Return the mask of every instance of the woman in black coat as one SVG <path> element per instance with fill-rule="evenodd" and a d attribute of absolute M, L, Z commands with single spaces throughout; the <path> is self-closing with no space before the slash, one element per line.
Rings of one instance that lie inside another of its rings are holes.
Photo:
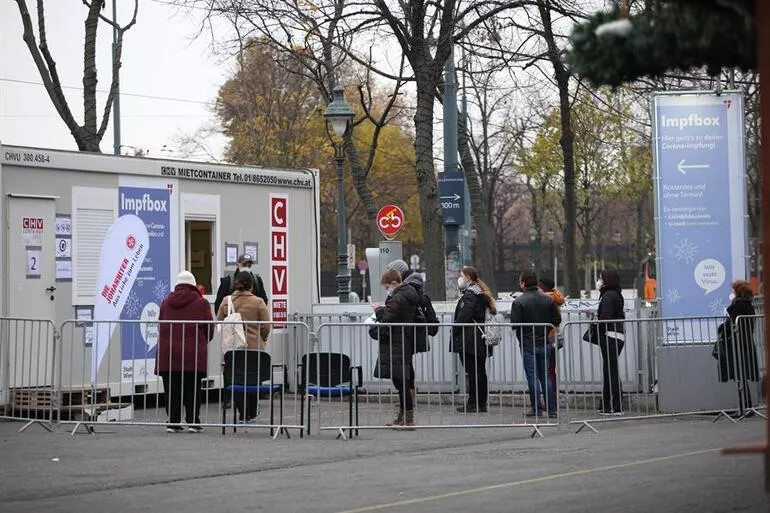
<path fill-rule="evenodd" d="M 383 379 L 391 378 L 399 396 L 399 409 L 396 419 L 388 425 L 396 427 L 414 427 L 414 407 L 412 397 L 409 393 L 409 383 L 414 381 L 412 363 L 415 327 L 397 326 L 384 326 L 379 329 L 379 357 L 374 376 Z M 381 283 L 389 293 L 384 305 L 376 309 L 375 314 L 378 323 L 387 324 L 414 323 L 416 320 L 419 297 L 414 287 L 403 283 L 399 271 L 389 270 L 382 274 Z"/>
<path fill-rule="evenodd" d="M 606 415 L 622 415 L 622 388 L 618 362 L 625 343 L 624 322 L 611 323 L 606 321 L 625 319 L 623 298 L 619 275 L 616 270 L 604 270 L 601 274 L 599 286 L 600 292 L 600 300 L 598 310 L 598 321 L 604 321 L 596 324 L 597 338 L 603 361 L 603 388 L 601 414 Z"/>
<path fill-rule="evenodd" d="M 454 323 L 463 324 L 479 324 L 472 326 L 453 326 L 452 330 L 451 351 L 457 353 L 468 376 L 468 399 L 467 404 L 458 408 L 458 412 L 465 413 L 482 413 L 487 411 L 487 401 L 488 379 L 486 371 L 486 359 L 492 355 L 492 348 L 488 346 L 482 337 L 487 310 L 493 315 L 497 313 L 495 302 L 493 296 L 484 282 L 479 279 L 479 275 L 474 267 L 463 267 L 457 282 L 462 294 L 457 304 L 454 316 Z"/>
<path fill-rule="evenodd" d="M 727 310 L 732 326 L 733 340 L 737 356 L 737 360 L 728 357 L 729 365 L 728 374 L 739 383 L 739 407 L 742 415 L 745 408 L 753 408 L 752 399 L 748 385 L 748 381 L 759 381 L 759 375 L 757 354 L 754 342 L 755 319 L 751 317 L 741 318 L 745 316 L 752 316 L 756 314 L 753 304 L 754 295 L 750 284 L 742 279 L 731 284 L 734 296 Z M 728 356 L 732 356 L 732 348 L 728 347 Z"/>

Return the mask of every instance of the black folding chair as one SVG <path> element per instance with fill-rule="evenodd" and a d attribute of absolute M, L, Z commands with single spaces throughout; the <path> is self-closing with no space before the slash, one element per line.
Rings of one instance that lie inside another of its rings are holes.
<path fill-rule="evenodd" d="M 270 401 L 270 425 L 274 424 L 274 392 L 281 389 L 281 385 L 274 384 L 273 369 L 283 369 L 285 382 L 285 366 L 280 364 L 272 365 L 270 354 L 266 351 L 246 349 L 229 350 L 224 356 L 224 396 L 222 406 L 222 434 L 225 434 L 226 410 L 231 406 L 233 410 L 233 432 L 236 432 L 237 414 L 234 397 L 236 393 L 249 394 L 269 393 Z M 283 394 L 279 394 L 279 414 L 280 424 L 283 424 Z M 271 437 L 274 429 L 270 427 Z M 246 412 L 244 407 L 244 417 Z"/>
<path fill-rule="evenodd" d="M 349 411 L 349 425 L 353 426 L 354 405 L 356 426 L 359 418 L 358 399 L 358 390 L 362 385 L 362 366 L 351 366 L 350 357 L 342 353 L 309 353 L 302 356 L 298 369 L 298 386 L 301 396 L 301 424 L 305 426 L 305 401 L 307 396 L 326 397 L 348 397 Z M 306 426 L 307 434 L 310 435 L 310 402 L 308 398 L 307 405 L 307 422 Z M 357 383 L 353 383 L 353 370 L 357 370 Z M 350 428 L 351 437 L 354 430 Z M 358 435 L 357 428 L 354 433 Z"/>

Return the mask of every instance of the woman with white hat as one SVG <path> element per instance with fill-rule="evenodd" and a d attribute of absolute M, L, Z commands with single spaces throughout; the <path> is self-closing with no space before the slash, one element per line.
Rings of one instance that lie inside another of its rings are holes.
<path fill-rule="evenodd" d="M 184 406 L 186 423 L 190 432 L 200 432 L 201 379 L 207 376 L 207 346 L 213 335 L 213 325 L 205 321 L 212 321 L 211 308 L 196 286 L 196 278 L 188 271 L 182 271 L 178 276 L 174 291 L 161 303 L 159 318 L 160 324 L 158 350 L 156 360 L 156 373 L 162 377 L 164 386 L 166 408 L 169 418 L 168 433 L 176 433 L 184 430 L 180 424 L 182 408 Z M 199 323 L 193 321 L 204 321 Z"/>

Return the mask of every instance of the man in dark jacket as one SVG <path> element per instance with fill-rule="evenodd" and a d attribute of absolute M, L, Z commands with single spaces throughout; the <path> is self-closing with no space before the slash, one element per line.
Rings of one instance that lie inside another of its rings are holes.
<path fill-rule="evenodd" d="M 524 293 L 512 303 L 511 322 L 514 326 L 513 330 L 520 343 L 531 403 L 531 408 L 526 415 L 536 417 L 546 412 L 550 418 L 557 418 L 557 408 L 554 391 L 550 390 L 551 386 L 548 377 L 548 361 L 555 356 L 553 346 L 548 343 L 547 335 L 550 330 L 561 323 L 561 316 L 557 306 L 552 298 L 539 292 L 538 279 L 534 272 L 526 271 L 520 276 L 520 287 Z M 545 411 L 539 400 L 541 391 L 546 403 Z"/>
<path fill-rule="evenodd" d="M 237 261 L 238 269 L 232 275 L 228 275 L 221 278 L 214 306 L 214 311 L 218 312 L 220 306 L 224 299 L 234 291 L 234 277 L 240 272 L 248 272 L 253 274 L 254 280 L 253 279 L 252 293 L 256 296 L 262 298 L 265 303 L 269 307 L 268 299 L 262 279 L 257 273 L 252 271 L 253 261 L 253 257 L 247 254 L 242 254 Z"/>
<path fill-rule="evenodd" d="M 156 373 L 162 377 L 164 386 L 166 409 L 169 416 L 168 432 L 175 433 L 184 430 L 180 425 L 182 406 L 185 408 L 186 420 L 190 432 L 202 432 L 199 418 L 201 387 L 201 379 L 207 375 L 207 346 L 213 335 L 213 325 L 205 321 L 212 321 L 210 304 L 202 297 L 196 286 L 196 279 L 189 271 L 184 271 L 179 274 L 175 289 L 162 303 L 159 316 L 160 326 L 156 362 Z M 193 322 L 175 323 L 163 321 L 204 321 L 200 323 Z"/>

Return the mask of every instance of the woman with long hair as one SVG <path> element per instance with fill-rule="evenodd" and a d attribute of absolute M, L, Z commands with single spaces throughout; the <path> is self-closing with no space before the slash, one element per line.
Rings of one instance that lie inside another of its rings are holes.
<path fill-rule="evenodd" d="M 602 405 L 599 412 L 603 415 L 622 415 L 622 388 L 618 360 L 625 344 L 624 325 L 624 300 L 618 272 L 610 269 L 602 271 L 597 287 L 600 292 L 600 299 L 597 318 L 601 322 L 597 324 L 598 342 L 601 352 L 603 364 L 603 384 Z M 612 320 L 621 320 L 621 322 L 606 322 Z"/>
<path fill-rule="evenodd" d="M 458 354 L 468 377 L 468 397 L 466 405 L 459 407 L 457 412 L 466 413 L 483 413 L 487 411 L 487 400 L 488 380 L 486 370 L 486 359 L 492 355 L 492 347 L 488 346 L 482 336 L 484 331 L 476 326 L 454 326 L 452 330 L 451 351 Z M 493 315 L 497 313 L 496 304 L 493 295 L 486 284 L 480 279 L 478 271 L 472 266 L 463 267 L 458 278 L 458 285 L 462 294 L 456 306 L 454 317 L 454 323 L 461 324 L 479 324 L 483 326 L 488 311 Z"/>

